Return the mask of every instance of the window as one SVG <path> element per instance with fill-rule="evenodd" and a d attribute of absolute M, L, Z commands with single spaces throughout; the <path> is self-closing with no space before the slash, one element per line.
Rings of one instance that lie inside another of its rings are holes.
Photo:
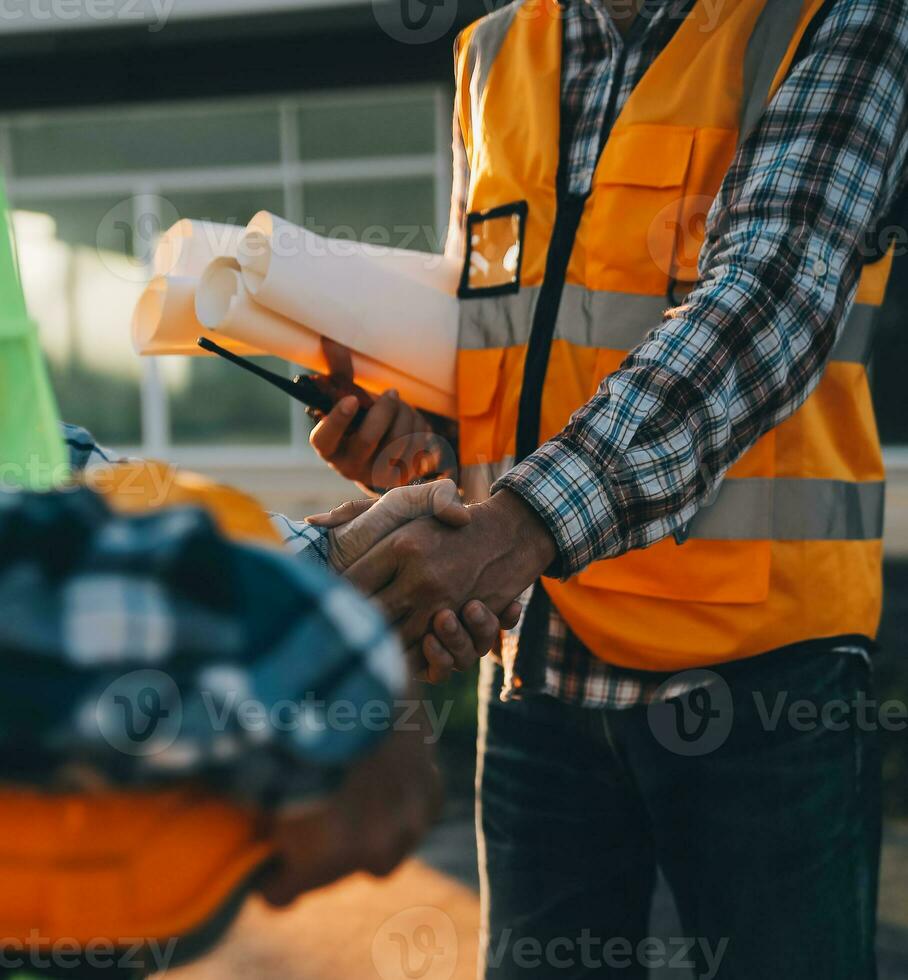
<path fill-rule="evenodd" d="M 214 358 L 138 358 L 131 347 L 131 312 L 148 276 L 148 262 L 157 234 L 181 216 L 245 224 L 257 210 L 268 209 L 322 233 L 432 251 L 441 250 L 448 207 L 450 95 L 437 87 L 417 87 L 273 98 L 9 116 L 0 119 L 0 148 L 15 216 L 26 297 L 41 334 L 63 418 L 89 427 L 103 442 L 161 455 L 182 447 L 211 446 L 228 460 L 231 447 L 265 446 L 305 450 L 308 420 L 299 406 L 265 384 Z M 295 373 L 292 365 L 265 358 L 270 368 Z"/>

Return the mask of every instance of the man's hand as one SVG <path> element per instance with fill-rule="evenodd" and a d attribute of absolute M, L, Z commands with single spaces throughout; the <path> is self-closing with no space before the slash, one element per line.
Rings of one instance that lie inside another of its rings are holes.
<path fill-rule="evenodd" d="M 364 556 L 391 533 L 420 517 L 433 516 L 439 521 L 452 527 L 462 527 L 471 521 L 471 513 L 462 503 L 454 483 L 448 479 L 430 483 L 393 489 L 377 500 L 352 501 L 335 508 L 330 512 L 309 517 L 310 523 L 329 528 L 329 562 L 336 571 L 342 572 Z M 412 644 L 409 653 L 414 674 L 432 683 L 446 682 L 454 670 L 466 671 L 496 645 L 501 628 L 510 629 L 516 624 L 520 613 L 519 603 L 510 603 L 498 620 L 481 601 L 467 603 L 463 611 L 463 622 L 450 610 L 439 611 L 432 621 L 432 633 L 423 638 L 420 645 Z"/>
<path fill-rule="evenodd" d="M 455 527 L 464 526 L 470 522 L 470 513 L 461 500 L 454 482 L 450 480 L 439 480 L 428 483 L 396 488 L 386 493 L 380 498 L 347 502 L 325 514 L 314 515 L 306 519 L 309 523 L 329 528 L 329 562 L 335 571 L 342 573 L 394 531 L 420 517 L 431 516 L 443 523 Z"/>
<path fill-rule="evenodd" d="M 450 527 L 429 519 L 419 519 L 399 528 L 348 569 L 347 576 L 364 594 L 376 597 L 399 630 L 407 647 L 418 643 L 430 631 L 434 616 L 445 608 L 460 613 L 470 599 L 480 600 L 495 614 L 501 614 L 552 562 L 556 556 L 555 540 L 535 511 L 517 495 L 504 489 L 485 502 L 469 508 L 471 521 L 462 527 Z"/>
<path fill-rule="evenodd" d="M 311 431 L 310 442 L 317 454 L 344 477 L 358 483 L 369 493 L 374 487 L 389 488 L 404 485 L 414 478 L 436 472 L 442 465 L 444 447 L 423 414 L 400 400 L 397 391 L 384 392 L 376 401 L 357 430 L 348 432 L 359 405 L 355 394 L 341 398 Z M 332 375 L 338 375 L 352 380 L 353 374 L 350 352 L 344 346 L 323 338 L 322 345 Z"/>
<path fill-rule="evenodd" d="M 271 832 L 275 842 L 277 864 L 260 886 L 267 901 L 276 906 L 287 905 L 304 892 L 317 888 L 355 871 L 364 870 L 380 876 L 390 873 L 421 839 L 438 814 L 441 798 L 440 782 L 427 736 L 427 727 L 420 708 L 418 727 L 409 722 L 406 730 L 394 730 L 384 738 L 375 750 L 352 769 L 338 792 L 324 802 L 281 812 L 275 819 Z"/>

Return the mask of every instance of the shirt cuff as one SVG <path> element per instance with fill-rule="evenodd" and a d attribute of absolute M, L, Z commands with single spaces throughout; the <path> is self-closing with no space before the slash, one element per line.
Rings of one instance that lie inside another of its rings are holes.
<path fill-rule="evenodd" d="M 546 443 L 494 483 L 491 492 L 507 489 L 517 494 L 538 513 L 553 535 L 558 551 L 558 558 L 546 572 L 546 576 L 566 579 L 581 571 L 594 560 L 616 556 L 626 550 L 626 533 L 615 487 L 607 478 L 602 467 L 595 464 L 587 455 L 559 439 L 553 439 Z"/>
<path fill-rule="evenodd" d="M 294 521 L 280 513 L 270 513 L 269 516 L 273 527 L 280 537 L 284 548 L 291 554 L 325 568 L 329 568 L 329 529 L 311 524 L 305 521 Z"/>

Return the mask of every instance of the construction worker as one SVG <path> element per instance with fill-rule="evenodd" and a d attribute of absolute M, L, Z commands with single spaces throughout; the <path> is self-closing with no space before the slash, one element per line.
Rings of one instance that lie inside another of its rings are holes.
<path fill-rule="evenodd" d="M 660 955 L 647 923 L 657 864 L 674 892 L 688 944 L 662 952 L 662 962 L 691 963 L 699 976 L 853 979 L 872 977 L 880 816 L 879 765 L 872 726 L 857 724 L 852 704 L 871 697 L 870 661 L 880 612 L 883 469 L 866 374 L 875 308 L 881 304 L 892 259 L 889 235 L 908 156 L 908 5 L 887 0 L 517 0 L 466 28 L 456 44 L 455 185 L 450 248 L 463 256 L 458 374 L 460 481 L 475 506 L 463 529 L 418 520 L 392 534 L 346 573 L 364 592 L 379 595 L 408 644 L 428 634 L 433 611 L 479 597 L 497 612 L 517 593 L 526 595 L 521 627 L 483 667 L 479 780 L 485 977 L 643 976 Z M 390 398 L 376 404 L 357 441 L 347 439 L 343 402 L 313 431 L 312 445 L 342 473 L 361 479 L 387 434 L 424 428 L 418 412 Z M 808 724 L 787 709 L 807 704 Z"/>

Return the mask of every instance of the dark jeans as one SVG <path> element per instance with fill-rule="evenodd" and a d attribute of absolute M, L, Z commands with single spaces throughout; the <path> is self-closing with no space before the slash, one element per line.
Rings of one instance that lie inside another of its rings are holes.
<path fill-rule="evenodd" d="M 480 719 L 479 824 L 484 926 L 481 956 L 487 978 L 642 978 L 652 966 L 681 978 L 685 962 L 692 976 L 753 980 L 863 980 L 876 976 L 873 950 L 880 841 L 880 779 L 875 730 L 876 714 L 867 707 L 871 671 L 864 657 L 813 648 L 774 653 L 719 669 L 719 681 L 679 702 L 623 710 L 576 708 L 542 695 L 502 705 L 498 700 L 502 669 L 489 659 L 483 666 Z M 674 893 L 682 924 L 682 937 L 651 937 L 647 919 L 658 864 Z"/>

